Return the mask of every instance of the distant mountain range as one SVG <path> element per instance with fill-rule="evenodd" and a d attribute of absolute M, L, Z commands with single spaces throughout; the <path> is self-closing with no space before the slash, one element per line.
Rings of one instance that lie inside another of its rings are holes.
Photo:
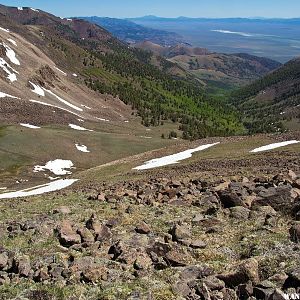
<path fill-rule="evenodd" d="M 178 34 L 162 30 L 149 28 L 137 24 L 132 21 L 114 18 L 102 17 L 98 17 L 95 16 L 91 17 L 81 17 L 79 18 L 90 22 L 98 25 L 104 28 L 110 32 L 119 39 L 129 43 L 134 43 L 141 42 L 146 40 L 162 45 L 174 45 L 183 42 L 183 38 Z"/>
<path fill-rule="evenodd" d="M 154 16 L 156 15 L 149 15 L 140 17 L 132 18 L 127 18 L 127 20 L 130 20 L 134 22 L 143 21 L 181 21 L 190 22 L 201 21 L 205 22 L 210 21 L 227 22 L 231 23 L 232 22 L 258 22 L 260 21 L 264 23 L 268 22 L 271 23 L 273 22 L 278 23 L 295 23 L 300 24 L 300 18 L 265 18 L 261 17 L 245 18 L 208 18 L 200 17 L 196 18 L 181 16 L 173 18 Z"/>

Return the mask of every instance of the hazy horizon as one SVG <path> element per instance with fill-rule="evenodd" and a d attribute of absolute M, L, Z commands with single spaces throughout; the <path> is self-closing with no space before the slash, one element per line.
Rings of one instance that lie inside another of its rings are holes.
<path fill-rule="evenodd" d="M 210 19 L 217 18 L 253 18 L 282 19 L 299 18 L 300 4 L 299 0 L 253 0 L 247 4 L 238 0 L 227 0 L 224 6 L 224 0 L 212 0 L 208 2 L 199 0 L 187 0 L 183 2 L 179 0 L 168 0 L 162 1 L 158 0 L 154 0 L 149 3 L 148 0 L 117 0 L 105 1 L 89 0 L 84 2 L 75 0 L 67 0 L 63 1 L 55 0 L 49 1 L 25 0 L 21 1 L 15 0 L 1 1 L 1 4 L 11 6 L 34 7 L 54 14 L 61 17 L 78 16 L 98 16 L 116 18 L 135 18 L 152 15 L 167 18 L 176 18 L 180 17 L 197 18 L 206 18 Z"/>

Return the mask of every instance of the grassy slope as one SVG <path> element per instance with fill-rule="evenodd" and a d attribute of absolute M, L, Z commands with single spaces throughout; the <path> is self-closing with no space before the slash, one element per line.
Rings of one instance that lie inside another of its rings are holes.
<path fill-rule="evenodd" d="M 164 140 L 160 138 L 163 131 L 166 133 L 174 129 L 174 125 L 170 123 L 158 128 L 153 128 L 148 131 L 136 120 L 129 123 L 121 124 L 103 124 L 83 123 L 82 126 L 94 129 L 94 132 L 83 132 L 74 130 L 64 126 L 50 127 L 44 127 L 38 130 L 33 130 L 18 126 L 9 126 L 2 130 L 2 134 L 0 138 L 0 178 L 1 186 L 14 186 L 15 179 L 30 179 L 26 185 L 31 185 L 44 179 L 43 173 L 32 173 L 33 165 L 44 165 L 48 160 L 61 159 L 72 160 L 76 168 L 73 173 L 112 161 L 139 153 L 163 147 L 174 143 L 175 141 L 168 139 Z M 91 152 L 87 153 L 80 152 L 75 148 L 75 143 L 86 145 Z M 17 188 L 23 187 L 18 185 Z M 148 136 L 152 138 L 144 138 Z"/>

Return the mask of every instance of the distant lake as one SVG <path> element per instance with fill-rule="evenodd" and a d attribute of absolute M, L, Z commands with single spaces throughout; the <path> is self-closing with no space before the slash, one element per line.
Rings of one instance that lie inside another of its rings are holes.
<path fill-rule="evenodd" d="M 188 19 L 184 18 L 174 19 L 166 19 L 160 18 L 146 19 L 141 18 L 137 19 L 132 19 L 135 23 L 152 28 L 165 30 L 175 32 L 181 35 L 186 41 L 194 46 L 204 47 L 212 51 L 228 53 L 235 53 L 242 52 L 271 58 L 281 62 L 285 62 L 297 56 L 300 56 L 300 20 L 268 20 L 236 19 Z"/>

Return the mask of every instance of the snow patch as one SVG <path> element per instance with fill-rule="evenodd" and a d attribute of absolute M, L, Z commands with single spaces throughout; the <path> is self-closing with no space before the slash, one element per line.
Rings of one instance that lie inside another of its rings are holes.
<path fill-rule="evenodd" d="M 77 77 L 78 77 L 78 75 L 74 73 L 73 72 L 72 76 Z"/>
<path fill-rule="evenodd" d="M 72 172 L 65 169 L 69 169 L 73 168 L 73 163 L 71 160 L 67 160 L 57 159 L 56 160 L 47 162 L 45 166 L 35 166 L 34 168 L 34 172 L 37 172 L 49 170 L 50 171 L 56 175 L 63 175 L 72 174 Z"/>
<path fill-rule="evenodd" d="M 57 98 L 59 101 L 72 108 L 78 111 L 83 111 L 82 109 L 74 105 L 60 97 L 54 93 L 50 90 L 46 90 L 48 89 L 43 88 L 43 90 L 49 93 L 53 96 Z"/>
<path fill-rule="evenodd" d="M 0 30 L 1 30 L 8 33 L 10 32 L 9 29 L 5 29 L 1 27 L 0 26 Z"/>
<path fill-rule="evenodd" d="M 23 9 L 23 7 L 18 7 L 17 9 L 20 11 L 24 10 Z"/>
<path fill-rule="evenodd" d="M 66 73 L 57 67 L 55 66 L 53 67 L 65 76 L 67 76 L 67 73 Z"/>
<path fill-rule="evenodd" d="M 46 103 L 41 101 L 35 100 L 29 100 L 30 102 L 40 104 L 46 106 L 52 107 L 65 111 L 74 115 L 78 117 L 82 117 L 81 116 L 69 110 L 62 108 L 58 106 Z"/>
<path fill-rule="evenodd" d="M 254 153 L 262 152 L 278 148 L 290 145 L 300 143 L 300 141 L 294 140 L 290 140 L 292 141 L 288 141 L 276 143 L 271 144 L 257 148 L 249 152 Z"/>
<path fill-rule="evenodd" d="M 90 130 L 80 126 L 72 124 L 69 124 L 69 127 L 76 130 L 83 131 L 88 131 L 92 132 L 94 130 Z"/>
<path fill-rule="evenodd" d="M 34 90 L 31 91 L 39 95 L 44 97 L 45 95 L 45 93 L 43 89 L 39 86 L 30 81 L 28 82 L 33 86 Z"/>
<path fill-rule="evenodd" d="M 38 10 L 34 8 L 30 8 L 32 11 L 39 12 Z"/>
<path fill-rule="evenodd" d="M 26 123 L 28 124 L 24 123 L 20 123 L 21 126 L 26 127 L 32 129 L 39 129 L 42 128 L 34 125 L 33 125 Z"/>
<path fill-rule="evenodd" d="M 51 180 L 51 181 L 56 180 L 61 178 L 59 177 L 54 177 L 50 176 L 47 178 Z"/>
<path fill-rule="evenodd" d="M 18 73 L 18 72 L 11 67 L 3 58 L 0 58 L 0 68 L 2 68 L 2 69 L 7 75 L 7 79 L 11 81 L 12 82 L 17 81 L 17 77 L 15 73 L 19 74 Z"/>
<path fill-rule="evenodd" d="M 92 108 L 89 107 L 85 105 L 81 104 L 81 106 L 87 109 L 91 110 Z"/>
<path fill-rule="evenodd" d="M 14 50 L 11 49 L 7 44 L 3 43 L 1 43 L 4 47 L 6 50 L 6 55 L 12 63 L 16 65 L 20 65 L 20 61 L 16 58 L 16 54 L 15 54 Z"/>
<path fill-rule="evenodd" d="M 7 40 L 13 44 L 13 45 L 17 47 L 17 45 L 16 41 L 12 40 L 14 39 L 8 38 Z"/>
<path fill-rule="evenodd" d="M 14 96 L 1 92 L 0 93 L 0 98 L 5 98 L 6 97 L 16 99 L 21 99 L 19 98 Z"/>
<path fill-rule="evenodd" d="M 110 122 L 110 120 L 102 118 L 95 117 L 97 118 L 95 119 L 106 122 Z"/>
<path fill-rule="evenodd" d="M 42 194 L 56 191 L 61 190 L 70 186 L 75 183 L 79 179 L 61 179 L 42 185 L 36 186 L 31 188 L 18 191 L 0 194 L 0 199 L 8 199 L 21 197 L 25 197 L 37 195 L 41 195 Z"/>
<path fill-rule="evenodd" d="M 84 122 L 84 120 L 82 119 L 76 119 L 80 122 Z"/>
<path fill-rule="evenodd" d="M 133 168 L 135 170 L 145 170 L 164 166 L 174 164 L 176 164 L 181 161 L 190 158 L 194 152 L 197 152 L 202 151 L 219 144 L 219 141 L 218 143 L 202 145 L 194 149 L 191 149 L 171 155 L 155 159 L 153 159 L 144 163 L 143 165 Z"/>
<path fill-rule="evenodd" d="M 78 151 L 80 151 L 86 153 L 90 153 L 90 152 L 87 148 L 87 146 L 83 145 L 75 144 L 76 147 Z"/>

